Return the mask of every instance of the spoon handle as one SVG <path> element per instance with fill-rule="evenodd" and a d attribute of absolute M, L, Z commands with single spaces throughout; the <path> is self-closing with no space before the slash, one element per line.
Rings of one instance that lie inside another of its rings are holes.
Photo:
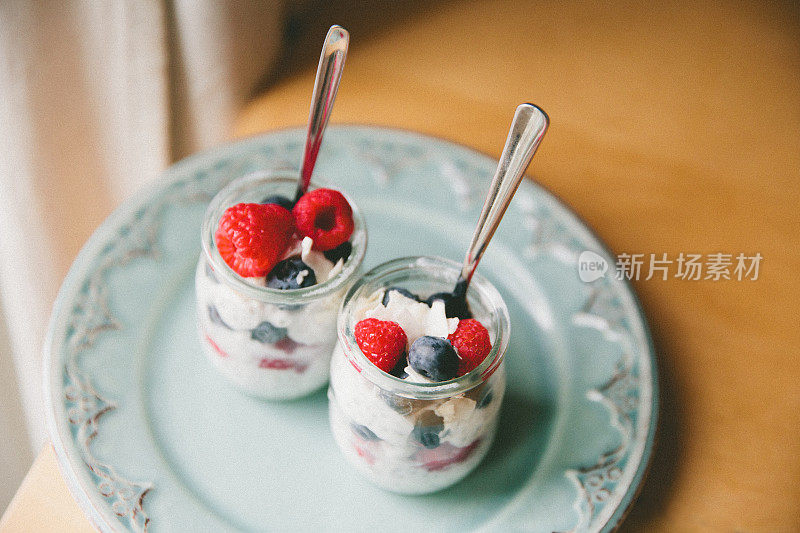
<path fill-rule="evenodd" d="M 299 183 L 295 200 L 299 199 L 308 189 L 325 129 L 329 120 L 341 78 L 349 43 L 349 33 L 342 27 L 335 25 L 329 29 L 321 52 L 309 114 L 308 129 Z"/>
<path fill-rule="evenodd" d="M 491 239 L 523 177 L 525 172 L 543 137 L 549 124 L 549 119 L 546 113 L 535 105 L 527 103 L 518 106 L 495 174 L 470 245 L 467 251 L 457 290 L 465 292 L 475 270 L 488 244 Z"/>

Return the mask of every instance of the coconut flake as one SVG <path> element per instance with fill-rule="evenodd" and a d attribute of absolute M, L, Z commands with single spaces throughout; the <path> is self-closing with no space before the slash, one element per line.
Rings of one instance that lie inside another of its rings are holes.
<path fill-rule="evenodd" d="M 435 301 L 430 308 L 427 304 L 405 296 L 397 291 L 390 291 L 386 307 L 380 302 L 386 291 L 380 291 L 368 301 L 373 305 L 364 312 L 365 318 L 374 318 L 398 323 L 406 334 L 410 346 L 414 341 L 423 336 L 446 337 L 455 330 L 458 323 L 458 318 L 450 319 L 446 318 L 444 301 Z"/>
<path fill-rule="evenodd" d="M 331 278 L 335 275 L 334 270 L 334 264 L 325 257 L 323 253 L 313 249 L 313 240 L 309 237 L 304 237 L 301 243 L 301 251 L 300 253 L 302 261 L 308 265 L 314 271 L 317 283 L 321 283 Z"/>

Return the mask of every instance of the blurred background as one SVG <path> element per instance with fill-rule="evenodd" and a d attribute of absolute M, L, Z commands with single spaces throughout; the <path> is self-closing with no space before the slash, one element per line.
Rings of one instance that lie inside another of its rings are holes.
<path fill-rule="evenodd" d="M 552 116 L 552 129 L 537 158 L 535 178 L 570 204 L 616 252 L 760 252 L 765 258 L 760 283 L 635 282 L 652 326 L 662 369 L 661 442 L 633 518 L 640 524 L 661 525 L 662 529 L 776 531 L 774 516 L 800 528 L 796 504 L 800 494 L 800 391 L 798 377 L 797 281 L 792 273 L 800 269 L 797 207 L 800 201 L 800 7 L 793 1 L 636 2 L 584 2 L 489 0 L 411 1 L 284 0 L 0 1 L 0 486 L 0 515 L 46 440 L 41 385 L 41 349 L 51 307 L 61 281 L 83 243 L 114 207 L 185 155 L 239 137 L 305 122 L 322 38 L 330 24 L 341 24 L 351 32 L 351 48 L 332 122 L 360 122 L 402 127 L 446 137 L 497 156 L 515 105 L 526 100 L 542 106 Z M 751 497 L 763 497 L 756 509 L 745 510 Z M 767 488 L 783 497 L 767 499 Z"/>

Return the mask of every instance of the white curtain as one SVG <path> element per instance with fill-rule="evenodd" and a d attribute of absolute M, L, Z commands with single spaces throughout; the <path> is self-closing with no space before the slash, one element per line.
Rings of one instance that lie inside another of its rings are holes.
<path fill-rule="evenodd" d="M 16 488 L 15 479 L 46 440 L 41 387 L 41 350 L 51 306 L 61 281 L 83 242 L 115 206 L 148 181 L 155 179 L 169 163 L 189 153 L 225 140 L 235 113 L 279 54 L 286 0 L 208 0 L 48 1 L 2 0 L 0 4 L 0 310 L 0 387 L 0 479 L 12 481 L 0 485 Z M 0 511 L 4 506 L 4 495 L 0 492 Z"/>

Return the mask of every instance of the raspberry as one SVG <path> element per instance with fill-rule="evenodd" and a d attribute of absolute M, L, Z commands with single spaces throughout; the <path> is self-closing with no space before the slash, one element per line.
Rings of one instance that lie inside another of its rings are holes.
<path fill-rule="evenodd" d="M 445 443 L 436 449 L 423 449 L 418 455 L 417 459 L 421 461 L 424 468 L 429 471 L 440 471 L 452 465 L 466 461 L 473 453 L 480 443 L 480 438 L 465 447 L 455 447 L 449 443 Z"/>
<path fill-rule="evenodd" d="M 205 334 L 205 339 L 212 347 L 215 351 L 220 357 L 227 358 L 228 354 L 220 348 L 216 342 L 207 334 Z"/>
<path fill-rule="evenodd" d="M 304 373 L 307 368 L 306 364 L 291 360 L 283 359 L 262 358 L 259 362 L 258 367 L 262 369 L 281 370 L 293 370 L 299 374 Z"/>
<path fill-rule="evenodd" d="M 447 337 L 456 350 L 460 359 L 458 373 L 459 376 L 466 374 L 481 364 L 481 363 L 491 350 L 492 346 L 487 329 L 478 321 L 474 319 L 460 320 L 455 331 Z"/>
<path fill-rule="evenodd" d="M 322 251 L 332 250 L 347 241 L 353 232 L 354 226 L 351 207 L 343 195 L 334 189 L 320 188 L 307 193 L 299 199 L 292 211 L 297 228 L 302 235 L 312 238 L 314 242 L 314 249 Z"/>
<path fill-rule="evenodd" d="M 407 339 L 405 332 L 396 322 L 382 321 L 375 318 L 367 318 L 357 323 L 354 332 L 358 346 L 371 362 L 388 374 L 396 365 L 406 349 Z"/>
<path fill-rule="evenodd" d="M 274 204 L 239 203 L 227 209 L 221 218 L 215 236 L 218 251 L 227 264 L 242 277 L 258 277 L 267 275 L 281 258 L 287 247 L 294 230 L 294 223 L 290 212 L 284 208 Z"/>

